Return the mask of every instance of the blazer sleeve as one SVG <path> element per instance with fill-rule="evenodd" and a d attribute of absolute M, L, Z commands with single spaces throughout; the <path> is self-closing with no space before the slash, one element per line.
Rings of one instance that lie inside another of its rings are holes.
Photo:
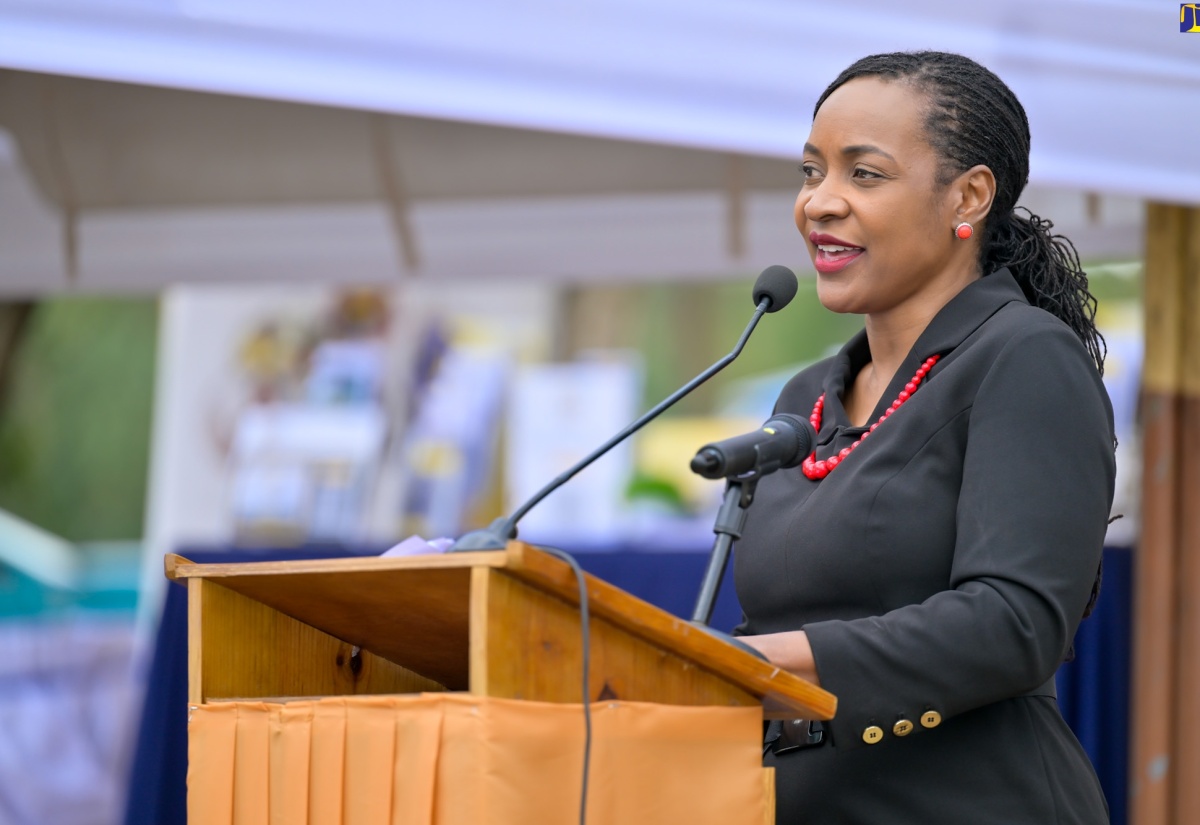
<path fill-rule="evenodd" d="M 1028 693 L 1052 677 L 1068 649 L 1087 603 L 1102 553 L 1115 476 L 1112 413 L 1101 381 L 1082 346 L 1068 328 L 1047 323 L 1022 331 L 1006 342 L 984 377 L 968 412 L 967 435 L 950 587 L 919 603 L 864 619 L 816 622 L 805 626 L 822 686 L 839 696 L 839 712 L 831 727 L 837 748 L 863 746 L 865 729 L 878 725 L 889 739 L 895 722 L 902 717 L 914 722 L 914 736 L 924 731 L 920 719 L 931 710 L 944 719 L 999 700 Z"/>

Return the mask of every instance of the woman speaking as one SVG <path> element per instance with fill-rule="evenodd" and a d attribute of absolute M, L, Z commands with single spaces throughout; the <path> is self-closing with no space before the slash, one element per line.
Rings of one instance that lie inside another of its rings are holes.
<path fill-rule="evenodd" d="M 1058 712 L 1053 678 L 1094 598 L 1114 482 L 1114 441 L 1111 409 L 1101 381 L 1105 345 L 1093 324 L 1095 305 L 1073 247 L 1036 216 L 1014 208 L 1028 178 L 1030 135 L 1024 108 L 997 75 L 961 55 L 922 51 L 870 56 L 847 68 L 820 97 L 804 153 L 795 220 L 817 270 L 819 299 L 833 312 L 862 314 L 866 327 L 835 356 L 799 373 L 784 388 L 775 410 L 807 416 L 818 432 L 816 451 L 801 467 L 769 476 L 760 484 L 736 558 L 736 587 L 746 618 L 738 633 L 774 663 L 814 681 L 839 696 L 838 716 L 822 727 L 798 721 L 778 726 L 767 736 L 765 763 L 776 768 L 779 823 L 809 825 L 1107 823 L 1106 803 L 1087 757 Z"/>

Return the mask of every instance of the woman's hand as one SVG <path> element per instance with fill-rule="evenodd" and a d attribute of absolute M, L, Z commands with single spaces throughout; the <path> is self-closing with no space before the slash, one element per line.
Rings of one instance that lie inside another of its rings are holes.
<path fill-rule="evenodd" d="M 812 652 L 806 633 L 802 631 L 790 631 L 779 633 L 737 637 L 739 641 L 746 644 L 762 653 L 772 664 L 797 675 L 818 686 L 820 682 Z"/>

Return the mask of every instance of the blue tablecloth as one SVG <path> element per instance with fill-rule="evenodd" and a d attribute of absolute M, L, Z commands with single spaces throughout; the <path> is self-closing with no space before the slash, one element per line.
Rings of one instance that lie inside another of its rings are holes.
<path fill-rule="evenodd" d="M 1107 548 L 1104 555 L 1104 572 L 1102 592 L 1095 611 L 1080 627 L 1075 640 L 1076 659 L 1061 666 L 1057 675 L 1060 708 L 1065 719 L 1080 740 L 1095 767 L 1111 811 L 1111 825 L 1126 825 L 1128 818 L 1127 768 L 1128 764 L 1133 580 L 1133 551 L 1126 548 Z"/>
<path fill-rule="evenodd" d="M 1131 552 L 1122 548 L 1105 551 L 1104 591 L 1094 615 L 1083 625 L 1076 639 L 1077 660 L 1062 667 L 1058 676 L 1060 702 L 1064 715 L 1093 760 L 1111 807 L 1113 825 L 1125 824 L 1131 601 Z M 125 825 L 186 825 L 187 612 L 185 588 L 172 585 L 168 590 L 148 677 L 148 686 L 131 774 Z M 675 614 L 689 618 L 707 560 L 707 551 L 661 553 L 619 549 L 612 552 L 580 553 L 576 555 L 585 570 Z M 183 548 L 181 554 L 196 562 L 252 561 L 334 557 L 375 553 L 378 549 L 313 548 L 281 550 L 246 550 Z M 730 630 L 741 618 L 728 571 L 711 624 L 718 629 Z"/>

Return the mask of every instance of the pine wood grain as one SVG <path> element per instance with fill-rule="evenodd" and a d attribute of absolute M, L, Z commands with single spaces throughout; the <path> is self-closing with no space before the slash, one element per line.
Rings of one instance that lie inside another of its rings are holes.
<path fill-rule="evenodd" d="M 201 579 L 215 582 L 348 643 L 356 645 L 453 690 L 468 689 L 468 642 L 470 571 L 474 566 L 497 566 L 504 563 L 503 553 L 465 553 L 452 556 L 426 556 L 394 559 L 373 557 L 361 558 L 199 565 L 178 558 L 167 563 L 177 582 Z"/>
<path fill-rule="evenodd" d="M 660 649 L 673 651 L 696 666 L 740 686 L 761 700 L 766 718 L 794 718 L 831 719 L 836 711 L 836 697 L 801 678 L 745 653 L 678 618 L 594 577 L 585 574 L 590 608 L 595 618 L 602 619 Z M 511 542 L 506 552 L 510 560 L 505 571 L 547 591 L 573 605 L 578 602 L 578 592 L 573 573 L 566 563 L 519 542 Z"/>
<path fill-rule="evenodd" d="M 515 684 L 553 701 L 578 701 L 578 590 L 572 571 L 564 562 L 517 541 L 503 551 L 392 558 L 366 558 L 198 565 L 178 557 L 167 559 L 168 574 L 176 581 L 209 581 L 452 689 L 507 696 Z M 660 674 L 674 685 L 666 691 L 684 703 L 761 703 L 768 718 L 832 718 L 837 698 L 806 681 L 743 652 L 676 617 L 594 577 L 585 576 L 593 618 L 599 696 L 607 680 L 610 693 L 629 699 L 652 699 L 651 675 Z M 275 695 L 320 693 L 291 687 L 268 691 Z M 541 620 L 533 618 L 538 609 L 547 612 Z M 519 607 L 520 599 L 530 599 L 529 607 Z"/>
<path fill-rule="evenodd" d="M 472 692 L 507 698 L 568 703 L 581 701 L 582 643 L 577 605 L 500 570 L 484 570 L 481 585 L 486 588 L 486 622 L 473 624 L 473 646 L 487 658 L 483 674 L 471 680 Z M 695 666 L 691 661 L 673 652 L 668 645 L 657 646 L 601 615 L 591 618 L 591 663 L 588 693 L 590 701 L 612 699 L 706 706 L 758 706 L 760 699 L 725 676 Z"/>
<path fill-rule="evenodd" d="M 776 821 L 775 813 L 776 803 L 775 772 L 775 768 L 763 768 L 764 797 L 765 802 L 764 825 L 775 825 Z"/>
<path fill-rule="evenodd" d="M 367 651 L 354 651 L 354 646 L 210 580 L 194 579 L 189 584 L 189 612 L 191 623 L 189 658 L 189 703 L 197 704 L 226 696 L 247 698 L 289 695 L 333 695 L 403 693 L 441 690 L 443 686 Z"/>

